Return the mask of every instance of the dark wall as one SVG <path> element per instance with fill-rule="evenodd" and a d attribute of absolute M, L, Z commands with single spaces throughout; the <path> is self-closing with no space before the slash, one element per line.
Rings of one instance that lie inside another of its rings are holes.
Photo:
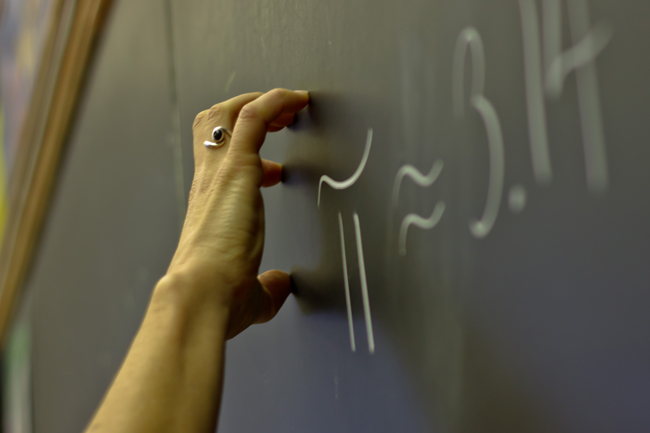
<path fill-rule="evenodd" d="M 69 148 L 51 216 L 28 288 L 33 294 L 35 431 L 78 431 L 85 424 L 113 375 L 135 331 L 150 292 L 172 255 L 192 175 L 191 125 L 196 113 L 238 93 L 282 87 L 310 90 L 312 102 L 294 127 L 268 137 L 262 155 L 285 164 L 285 183 L 264 192 L 268 235 L 262 271 L 276 267 L 292 272 L 296 290 L 274 322 L 252 328 L 229 343 L 220 431 L 408 432 L 646 432 L 650 426 L 649 280 L 650 152 L 647 26 L 650 4 L 643 1 L 539 1 L 234 1 L 186 0 L 122 2 L 117 1 L 98 55 Z M 323 183 L 318 207 L 319 184 L 324 174 L 339 182 L 353 174 L 364 160 L 362 173 L 350 187 L 339 191 Z M 417 173 L 430 180 L 404 176 L 394 200 L 399 173 Z M 349 309 L 346 297 L 344 263 L 349 277 Z"/>

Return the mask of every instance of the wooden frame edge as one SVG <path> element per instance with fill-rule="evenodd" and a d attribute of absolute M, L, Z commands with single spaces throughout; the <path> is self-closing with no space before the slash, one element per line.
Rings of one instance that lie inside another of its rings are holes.
<path fill-rule="evenodd" d="M 27 276 L 47 213 L 63 150 L 78 103 L 83 84 L 94 48 L 111 4 L 113 0 L 78 0 L 75 5 L 60 62 L 49 58 L 47 62 L 44 57 L 23 128 L 17 164 L 12 179 L 12 185 L 16 187 L 11 191 L 9 212 L 4 239 L 0 251 L 0 344 L 4 346 L 11 317 Z M 47 89 L 47 80 L 54 80 L 50 95 Z M 48 47 L 54 48 L 54 42 L 47 40 Z M 38 135 L 39 128 L 47 133 Z M 56 12 L 62 11 L 62 5 Z M 52 39 L 58 36 L 50 34 Z"/>

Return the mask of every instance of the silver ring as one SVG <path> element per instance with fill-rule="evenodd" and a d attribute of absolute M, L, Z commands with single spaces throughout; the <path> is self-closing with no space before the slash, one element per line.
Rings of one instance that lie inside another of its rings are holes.
<path fill-rule="evenodd" d="M 214 142 L 208 141 L 204 141 L 204 145 L 209 148 L 215 148 L 220 147 L 225 144 L 226 140 L 226 135 L 232 136 L 232 131 L 226 128 L 221 126 L 217 126 L 212 133 L 212 137 L 214 140 Z"/>

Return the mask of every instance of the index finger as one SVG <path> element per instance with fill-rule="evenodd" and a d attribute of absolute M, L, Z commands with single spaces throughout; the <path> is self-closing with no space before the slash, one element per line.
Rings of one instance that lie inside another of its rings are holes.
<path fill-rule="evenodd" d="M 244 106 L 241 110 L 234 129 L 230 148 L 233 152 L 252 153 L 258 153 L 264 141 L 269 125 L 282 114 L 295 113 L 306 107 L 310 99 L 307 91 L 292 91 L 285 89 L 274 89 Z"/>

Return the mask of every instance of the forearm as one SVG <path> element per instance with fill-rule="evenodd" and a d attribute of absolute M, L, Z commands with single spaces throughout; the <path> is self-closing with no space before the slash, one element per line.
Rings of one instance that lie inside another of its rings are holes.
<path fill-rule="evenodd" d="M 188 210 L 181 238 L 167 275 L 157 285 L 141 327 L 122 366 L 87 430 L 96 433 L 130 433 L 214 432 L 217 419 L 222 386 L 225 342 L 255 323 L 263 323 L 273 318 L 291 291 L 290 275 L 273 269 L 257 277 L 264 244 L 264 216 L 260 186 L 273 186 L 282 180 L 282 167 L 277 163 L 260 159 L 258 151 L 268 131 L 278 131 L 292 123 L 296 113 L 309 104 L 308 92 L 275 89 L 265 94 L 257 93 L 244 94 L 214 106 L 198 115 L 193 125 L 195 165 L 195 174 L 189 198 Z M 219 127 L 234 130 L 225 143 L 215 147 L 213 131 Z"/>
<path fill-rule="evenodd" d="M 223 372 L 225 337 L 229 312 L 204 289 L 197 286 L 196 282 L 173 276 L 163 278 L 155 289 L 142 325 L 122 366 L 87 431 L 104 433 L 145 432 L 213 432 L 218 414 Z"/>

